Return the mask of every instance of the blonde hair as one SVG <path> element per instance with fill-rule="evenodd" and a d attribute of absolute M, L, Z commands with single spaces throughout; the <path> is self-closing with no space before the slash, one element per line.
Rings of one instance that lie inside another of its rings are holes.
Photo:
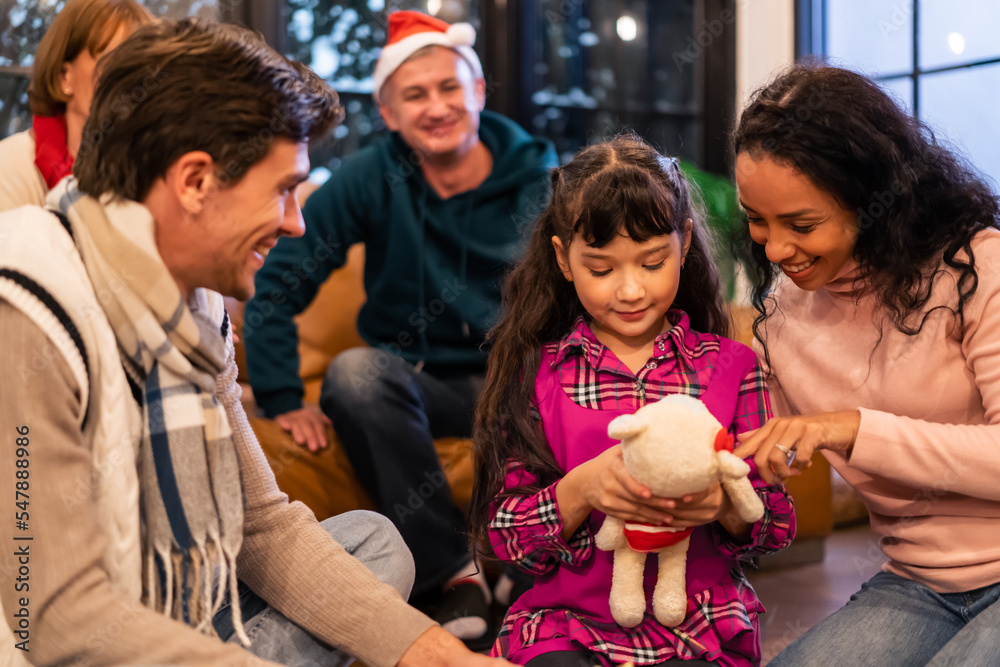
<path fill-rule="evenodd" d="M 152 22 L 154 18 L 152 14 L 135 0 L 70 0 L 65 7 L 55 18 L 40 42 L 35 57 L 31 81 L 28 92 L 31 111 L 36 116 L 50 116 L 64 113 L 70 98 L 64 93 L 60 81 L 64 64 L 74 61 L 85 48 L 93 56 L 105 50 L 123 24 L 137 28 Z"/>

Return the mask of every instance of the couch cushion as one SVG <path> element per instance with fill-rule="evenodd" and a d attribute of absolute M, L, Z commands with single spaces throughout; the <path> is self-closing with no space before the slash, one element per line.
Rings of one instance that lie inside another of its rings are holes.
<path fill-rule="evenodd" d="M 299 500 L 313 510 L 319 520 L 354 509 L 375 509 L 371 501 L 357 481 L 346 456 L 332 428 L 327 428 L 328 447 L 316 453 L 311 452 L 294 442 L 291 436 L 272 420 L 252 417 L 250 423 L 275 474 L 279 488 L 289 495 L 290 501 Z M 472 479 L 472 440 L 459 438 L 443 438 L 435 440 L 435 446 L 458 507 L 466 507 L 471 497 Z"/>

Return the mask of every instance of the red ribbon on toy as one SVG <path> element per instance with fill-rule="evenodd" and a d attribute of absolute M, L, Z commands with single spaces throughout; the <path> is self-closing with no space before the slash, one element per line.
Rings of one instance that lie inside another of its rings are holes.
<path fill-rule="evenodd" d="M 716 436 L 714 447 L 716 452 L 724 450 L 732 453 L 734 450 L 734 436 L 721 429 Z"/>
<path fill-rule="evenodd" d="M 626 524 L 624 535 L 630 547 L 636 552 L 647 553 L 660 550 L 678 543 L 690 536 L 694 529 L 690 528 L 677 531 L 663 531 L 651 532 L 639 530 L 630 530 Z M 652 526 L 653 524 L 638 524 Z"/>

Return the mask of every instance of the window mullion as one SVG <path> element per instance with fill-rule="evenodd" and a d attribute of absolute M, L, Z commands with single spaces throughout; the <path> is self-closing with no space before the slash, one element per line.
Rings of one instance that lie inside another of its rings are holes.
<path fill-rule="evenodd" d="M 919 0 L 914 0 L 913 7 L 913 70 L 912 74 L 913 86 L 913 95 L 912 99 L 913 107 L 913 114 L 915 118 L 920 118 L 920 63 L 919 59 L 920 49 L 919 35 L 920 17 L 920 5 Z"/>

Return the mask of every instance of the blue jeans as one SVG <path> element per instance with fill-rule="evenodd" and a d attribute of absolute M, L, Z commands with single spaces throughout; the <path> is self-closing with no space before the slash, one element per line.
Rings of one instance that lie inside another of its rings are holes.
<path fill-rule="evenodd" d="M 321 390 L 320 407 L 332 421 L 344 451 L 360 483 L 375 504 L 376 508 L 393 522 L 413 554 L 416 569 L 415 596 L 434 591 L 470 560 L 464 517 L 454 501 L 434 446 L 435 437 L 467 437 L 471 434 L 474 409 L 483 385 L 483 376 L 467 374 L 443 379 L 417 370 L 406 361 L 379 348 L 353 348 L 338 355 L 327 370 Z"/>
<path fill-rule="evenodd" d="M 241 581 L 239 587 L 239 601 L 245 630 L 252 644 L 247 650 L 257 657 L 292 667 L 322 665 L 332 667 L 342 667 L 354 663 L 354 658 L 316 638 L 271 607 Z M 412 558 L 398 533 L 383 516 L 367 511 L 355 511 L 329 518 L 321 523 L 334 540 L 365 565 L 383 582 L 393 585 L 405 600 L 411 589 L 414 573 Z M 239 642 L 233 629 L 230 605 L 227 601 L 213 619 L 213 625 L 220 638 L 231 643 Z"/>
<path fill-rule="evenodd" d="M 963 593 L 939 594 L 923 585 L 888 572 L 880 572 L 862 586 L 846 605 L 799 638 L 769 663 L 770 667 L 848 665 L 855 666 L 904 667 L 988 667 L 1000 665 L 1000 583 Z"/>

